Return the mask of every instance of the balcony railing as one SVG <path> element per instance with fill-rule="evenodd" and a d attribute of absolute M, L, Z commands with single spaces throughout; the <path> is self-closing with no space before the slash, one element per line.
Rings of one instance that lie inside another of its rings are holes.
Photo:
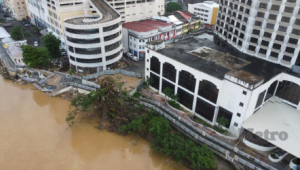
<path fill-rule="evenodd" d="M 78 34 L 98 34 L 99 33 L 99 29 L 95 29 L 85 30 L 79 30 L 66 28 L 66 31 L 71 33 Z"/>
<path fill-rule="evenodd" d="M 105 46 L 105 52 L 111 51 L 119 47 L 120 46 L 120 42 L 119 41 L 110 45 Z"/>

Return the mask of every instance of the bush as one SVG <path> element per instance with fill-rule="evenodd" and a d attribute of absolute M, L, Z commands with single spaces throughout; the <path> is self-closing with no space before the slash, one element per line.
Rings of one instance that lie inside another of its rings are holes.
<path fill-rule="evenodd" d="M 175 101 L 171 100 L 167 102 L 170 103 L 168 104 L 175 108 L 178 109 L 180 108 L 180 105 Z"/>
<path fill-rule="evenodd" d="M 134 98 L 139 98 L 140 96 L 139 92 L 135 92 L 133 95 Z"/>

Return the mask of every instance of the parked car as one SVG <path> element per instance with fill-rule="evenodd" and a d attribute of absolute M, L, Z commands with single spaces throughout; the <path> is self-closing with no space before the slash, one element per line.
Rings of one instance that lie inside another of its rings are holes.
<path fill-rule="evenodd" d="M 37 47 L 38 45 L 38 41 L 34 41 L 34 46 Z"/>
<path fill-rule="evenodd" d="M 29 24 L 24 24 L 25 27 L 31 26 L 31 24 L 27 23 Z"/>
<path fill-rule="evenodd" d="M 26 21 L 22 23 L 23 25 L 28 24 L 30 24 L 30 22 Z"/>
<path fill-rule="evenodd" d="M 64 52 L 61 52 L 62 57 L 63 56 L 67 56 L 67 52 L 66 51 L 62 51 Z"/>
<path fill-rule="evenodd" d="M 3 17 L 11 17 L 9 15 L 5 14 L 4 13 Z"/>
<path fill-rule="evenodd" d="M 130 58 L 135 61 L 138 61 L 139 60 L 138 57 L 135 56 L 130 53 L 125 54 Z"/>

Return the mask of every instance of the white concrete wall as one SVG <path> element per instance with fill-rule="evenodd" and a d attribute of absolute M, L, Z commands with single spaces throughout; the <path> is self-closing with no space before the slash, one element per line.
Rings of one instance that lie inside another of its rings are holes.
<path fill-rule="evenodd" d="M 265 82 L 253 90 L 251 90 L 228 80 L 224 79 L 218 79 L 200 71 L 192 68 L 173 59 L 160 54 L 159 53 L 147 48 L 146 51 L 149 50 L 149 54 L 147 51 L 146 53 L 145 70 L 145 78 L 150 77 L 150 72 L 160 77 L 160 87 L 159 93 L 163 95 L 162 90 L 162 80 L 166 80 L 171 83 L 175 85 L 175 93 L 176 95 L 178 87 L 179 87 L 194 96 L 194 101 L 192 109 L 189 109 L 181 105 L 185 108 L 195 114 L 196 99 L 199 98 L 216 107 L 215 113 L 213 122 L 208 121 L 208 123 L 215 124 L 218 112 L 218 108 L 221 107 L 231 112 L 232 114 L 232 118 L 230 126 L 229 131 L 234 134 L 239 135 L 241 131 L 243 122 L 252 115 L 254 114 L 254 112 L 265 104 L 264 99 L 261 105 L 256 109 L 255 107 L 260 93 L 266 90 L 266 92 L 273 82 L 277 80 L 279 84 L 279 82 L 285 80 L 293 82 L 300 85 L 300 78 L 284 73 L 278 75 L 266 82 Z M 219 91 L 217 102 L 213 103 L 202 97 L 198 95 L 199 81 L 203 80 L 207 80 L 211 82 L 216 85 Z M 196 84 L 194 93 L 178 85 L 179 73 L 182 69 L 194 75 L 196 79 Z M 177 73 L 176 83 L 172 82 L 162 76 L 162 69 L 165 62 L 172 64 L 176 69 Z M 160 74 L 156 74 L 150 70 L 150 62 L 153 55 L 160 60 L 161 64 L 161 70 Z M 300 111 L 300 101 L 298 105 L 290 103 L 288 104 L 295 106 Z M 247 94 L 242 94 L 244 90 Z M 244 106 L 239 106 L 241 102 Z M 199 115 L 202 119 L 206 119 Z M 288 102 L 283 100 L 283 102 L 289 103 Z M 239 112 L 240 116 L 237 115 Z M 236 122 L 236 126 L 234 125 Z"/>
<path fill-rule="evenodd" d="M 197 15 L 197 17 L 201 18 L 201 23 L 204 24 L 211 24 L 211 20 L 213 12 L 213 8 L 212 7 L 208 7 L 200 4 L 188 4 L 188 11 L 193 14 L 196 15 Z M 209 12 L 204 12 L 207 11 Z M 202 11 L 203 10 L 205 11 Z M 208 16 L 205 16 L 206 15 Z"/>

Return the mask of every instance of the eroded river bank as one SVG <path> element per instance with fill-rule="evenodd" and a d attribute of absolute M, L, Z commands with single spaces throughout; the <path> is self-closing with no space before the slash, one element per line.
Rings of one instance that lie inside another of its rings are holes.
<path fill-rule="evenodd" d="M 8 80 L 4 80 L 1 76 L 0 81 L 0 134 L 1 138 L 0 143 L 0 169 L 11 170 L 23 169 L 26 170 L 35 170 L 54 169 L 59 170 L 70 169 L 74 170 L 87 169 L 97 169 L 114 170 L 118 169 L 127 170 L 170 170 L 179 169 L 186 170 L 186 167 L 177 165 L 173 160 L 161 154 L 154 154 L 150 147 L 150 143 L 137 136 L 121 136 L 117 134 L 101 131 L 88 124 L 81 123 L 69 128 L 65 120 L 67 114 L 69 109 L 69 102 L 60 98 L 51 98 L 33 87 L 32 85 L 22 85 L 16 84 Z M 228 169 L 224 165 L 223 169 Z"/>

